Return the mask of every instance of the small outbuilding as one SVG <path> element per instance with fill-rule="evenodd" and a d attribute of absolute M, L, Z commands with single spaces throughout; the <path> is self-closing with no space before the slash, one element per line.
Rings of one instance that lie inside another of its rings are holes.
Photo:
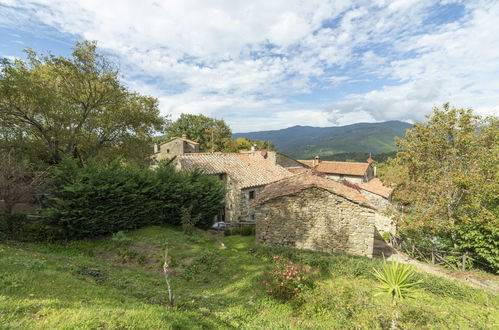
<path fill-rule="evenodd" d="M 256 228 L 256 243 L 273 246 L 283 246 L 327 252 L 344 253 L 372 257 L 373 253 L 375 234 L 375 219 L 376 209 L 369 201 L 357 191 L 338 182 L 309 173 L 305 173 L 284 179 L 266 186 L 253 204 L 255 213 L 257 217 Z"/>

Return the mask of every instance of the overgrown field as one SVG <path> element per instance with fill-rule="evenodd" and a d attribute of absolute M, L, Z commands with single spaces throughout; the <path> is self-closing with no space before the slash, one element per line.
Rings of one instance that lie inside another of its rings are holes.
<path fill-rule="evenodd" d="M 11 329 L 63 328 L 148 329 L 170 328 L 181 329 L 212 328 L 386 328 L 390 325 L 392 310 L 388 297 L 376 294 L 376 283 L 371 268 L 380 266 L 382 261 L 342 255 L 330 255 L 298 250 L 255 247 L 253 237 L 232 236 L 220 238 L 199 230 L 189 237 L 174 227 L 149 227 L 140 230 L 99 240 L 76 241 L 65 245 L 4 242 L 0 244 L 0 328 Z M 495 294 L 427 275 L 418 274 L 424 281 L 421 291 L 412 299 L 404 300 L 400 306 L 398 325 L 403 328 L 479 328 L 486 329 L 499 327 L 499 298 Z M 277 301 L 265 292 L 263 272 L 270 266 L 272 256 L 277 254 L 307 266 L 314 286 L 305 291 L 296 299 L 286 302 Z M 164 246 L 169 248 L 174 275 L 175 310 L 168 311 L 166 287 L 162 273 Z"/>

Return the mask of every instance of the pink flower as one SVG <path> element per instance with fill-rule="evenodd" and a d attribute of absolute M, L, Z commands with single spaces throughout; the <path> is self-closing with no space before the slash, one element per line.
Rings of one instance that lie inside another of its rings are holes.
<path fill-rule="evenodd" d="M 280 286 L 283 286 L 285 284 L 282 282 L 281 281 Z"/>
<path fill-rule="evenodd" d="M 298 291 L 298 288 L 294 288 L 294 291 Z"/>

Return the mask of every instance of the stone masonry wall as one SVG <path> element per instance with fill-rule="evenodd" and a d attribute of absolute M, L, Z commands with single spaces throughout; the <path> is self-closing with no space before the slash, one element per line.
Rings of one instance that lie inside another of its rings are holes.
<path fill-rule="evenodd" d="M 241 216 L 239 220 L 241 222 L 251 223 L 254 224 L 256 220 L 256 215 L 254 211 L 250 206 L 265 187 L 266 186 L 259 186 L 257 187 L 247 188 L 241 190 L 240 199 Z M 252 190 L 254 193 L 254 198 L 250 200 L 250 193 Z M 254 220 L 252 217 L 253 214 Z"/>
<path fill-rule="evenodd" d="M 372 257 L 374 241 L 374 220 L 375 214 L 374 210 L 357 204 L 347 199 L 319 188 L 309 188 L 294 195 L 282 196 L 266 202 L 256 207 L 255 211 L 257 220 L 256 225 L 256 241 L 260 244 L 275 246 L 283 246 L 327 252 L 337 252 Z"/>
<path fill-rule="evenodd" d="M 361 189 L 361 194 L 369 200 L 377 209 L 382 211 L 387 209 L 387 208 L 390 204 L 389 200 L 383 197 L 365 190 Z"/>

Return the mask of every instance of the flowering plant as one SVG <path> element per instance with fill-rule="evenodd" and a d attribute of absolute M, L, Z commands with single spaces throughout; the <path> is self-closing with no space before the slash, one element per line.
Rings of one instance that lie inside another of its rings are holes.
<path fill-rule="evenodd" d="M 275 298 L 282 300 L 289 300 L 295 296 L 305 288 L 307 282 L 306 278 L 307 269 L 302 265 L 298 265 L 278 255 L 274 255 L 272 258 L 273 265 L 270 271 L 265 272 L 265 279 L 263 282 L 267 293 Z"/>

